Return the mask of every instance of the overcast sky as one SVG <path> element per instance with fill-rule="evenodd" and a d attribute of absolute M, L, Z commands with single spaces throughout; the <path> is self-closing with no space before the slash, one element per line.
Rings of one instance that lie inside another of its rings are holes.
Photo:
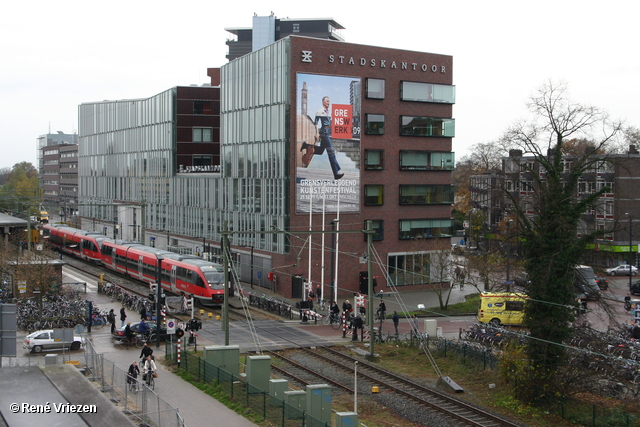
<path fill-rule="evenodd" d="M 150 97 L 174 86 L 207 83 L 206 69 L 226 64 L 226 39 L 233 36 L 223 28 L 252 26 L 253 13 L 264 16 L 274 13 L 277 18 L 333 18 L 347 29 L 341 31 L 346 42 L 442 54 L 453 55 L 453 79 L 457 92 L 453 115 L 456 120 L 456 136 L 452 144 L 458 160 L 466 154 L 472 144 L 497 140 L 511 124 L 526 116 L 525 102 L 546 81 L 567 81 L 572 100 L 601 108 L 632 126 L 640 127 L 637 104 L 640 97 L 640 57 L 638 53 L 640 2 L 630 0 L 590 1 L 541 0 L 529 3 L 512 1 L 443 1 L 368 3 L 326 0 L 322 2 L 279 1 L 272 2 L 245 0 L 236 4 L 213 1 L 187 0 L 179 2 L 136 0 L 102 2 L 37 0 L 4 4 L 0 26 L 0 167 L 11 167 L 22 160 L 36 164 L 36 140 L 39 135 L 57 131 L 78 132 L 77 106 L 83 102 Z"/>

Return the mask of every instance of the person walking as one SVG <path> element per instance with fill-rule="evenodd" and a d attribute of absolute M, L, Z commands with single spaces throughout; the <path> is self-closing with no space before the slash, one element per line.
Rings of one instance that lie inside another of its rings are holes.
<path fill-rule="evenodd" d="M 120 313 L 121 327 L 123 327 L 125 326 L 125 322 L 127 317 L 124 306 L 120 309 Z"/>
<path fill-rule="evenodd" d="M 392 319 L 394 326 L 396 335 L 400 334 L 399 333 L 398 331 L 399 321 L 399 316 L 396 310 L 394 313 L 392 317 Z"/>
<path fill-rule="evenodd" d="M 318 284 L 318 285 L 316 288 L 315 294 L 317 298 L 317 302 L 319 306 L 321 303 L 322 293 L 322 289 L 320 284 Z"/>
<path fill-rule="evenodd" d="M 381 322 L 384 322 L 384 320 L 386 317 L 386 305 L 382 299 L 381 301 L 378 308 L 378 315 Z"/>
<path fill-rule="evenodd" d="M 112 335 L 115 331 L 116 327 L 115 328 L 116 319 L 114 311 L 114 309 L 110 309 L 110 310 L 107 316 L 107 319 L 111 326 L 111 333 Z"/>
<path fill-rule="evenodd" d="M 134 343 L 133 338 L 134 338 L 134 334 L 131 328 L 131 325 L 129 321 L 126 326 L 124 332 L 125 338 L 128 342 L 130 346 L 131 345 Z"/>
<path fill-rule="evenodd" d="M 418 321 L 417 313 L 412 316 L 412 323 L 413 331 L 414 335 L 418 336 L 419 332 Z"/>

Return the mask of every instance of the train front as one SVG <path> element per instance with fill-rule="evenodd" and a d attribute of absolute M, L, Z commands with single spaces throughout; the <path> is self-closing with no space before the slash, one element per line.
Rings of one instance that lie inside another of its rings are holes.
<path fill-rule="evenodd" d="M 212 263 L 211 265 L 201 267 L 201 270 L 204 276 L 210 298 L 206 299 L 201 297 L 200 301 L 203 305 L 216 306 L 222 305 L 224 301 L 224 272 L 221 265 Z"/>

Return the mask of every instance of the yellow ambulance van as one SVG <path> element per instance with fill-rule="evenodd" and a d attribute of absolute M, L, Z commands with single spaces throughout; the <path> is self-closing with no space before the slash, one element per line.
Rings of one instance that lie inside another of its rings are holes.
<path fill-rule="evenodd" d="M 527 295 L 519 293 L 493 293 L 481 293 L 480 298 L 480 305 L 477 317 L 478 321 L 484 323 L 489 323 L 495 326 L 504 325 L 522 325 L 524 318 L 524 312 Z"/>

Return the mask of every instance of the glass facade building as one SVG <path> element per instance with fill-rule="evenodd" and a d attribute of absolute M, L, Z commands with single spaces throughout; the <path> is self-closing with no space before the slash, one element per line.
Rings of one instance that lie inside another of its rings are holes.
<path fill-rule="evenodd" d="M 352 255 L 335 260 L 335 270 L 340 279 L 341 293 L 359 289 L 360 255 L 367 250 L 362 231 L 367 220 L 373 222 L 375 249 L 387 265 L 373 274 L 396 279 L 401 269 L 413 269 L 399 285 L 420 286 L 432 281 L 425 273 L 430 256 L 450 240 L 453 225 L 451 221 L 454 120 L 451 115 L 455 97 L 450 56 L 350 44 L 336 41 L 290 36 L 240 57 L 218 69 L 209 69 L 212 87 L 176 87 L 146 99 L 85 103 L 79 106 L 79 201 L 85 229 L 105 230 L 105 234 L 164 246 L 165 233 L 167 246 L 203 244 L 214 254 L 219 250 L 223 230 L 227 230 L 244 282 L 272 271 L 277 277 L 271 289 L 295 298 L 299 292 L 290 278 L 303 276 L 325 287 L 329 281 L 330 236 L 307 232 L 328 230 L 339 221 L 339 231 L 348 233 L 335 237 L 341 251 Z"/>

